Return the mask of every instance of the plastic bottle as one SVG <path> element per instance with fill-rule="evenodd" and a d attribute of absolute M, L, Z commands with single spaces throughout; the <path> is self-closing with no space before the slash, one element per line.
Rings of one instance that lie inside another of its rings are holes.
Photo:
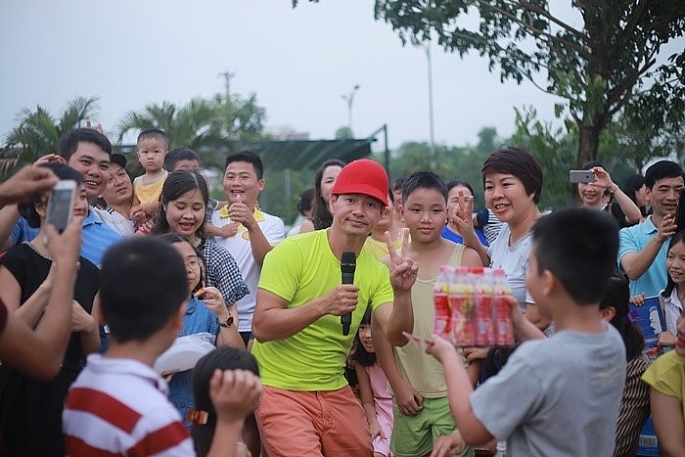
<path fill-rule="evenodd" d="M 494 456 L 495 457 L 506 457 L 507 453 L 507 446 L 506 441 L 497 441 L 496 448 L 496 452 Z"/>
<path fill-rule="evenodd" d="M 514 332 L 511 317 L 511 306 L 508 298 L 511 294 L 511 289 L 506 279 L 504 270 L 500 269 L 493 270 L 493 296 L 494 300 L 493 313 L 495 336 L 495 343 L 499 346 L 511 346 L 515 344 Z"/>
<path fill-rule="evenodd" d="M 475 345 L 483 347 L 495 344 L 495 340 L 493 324 L 493 277 L 492 270 L 488 268 L 478 267 L 469 269 L 474 287 L 474 309 L 473 313 L 475 328 Z"/>
<path fill-rule="evenodd" d="M 454 339 L 455 344 L 459 346 L 473 346 L 475 343 L 475 324 L 473 318 L 474 296 L 474 290 L 470 275 L 467 267 L 457 267 L 454 271 L 454 281 L 449 288 L 449 302 L 452 308 Z"/>
<path fill-rule="evenodd" d="M 452 312 L 450 303 L 448 299 L 448 294 L 449 288 L 454 276 L 452 268 L 446 265 L 440 267 L 440 272 L 434 286 L 434 297 L 435 315 L 433 327 L 433 332 L 442 337 L 452 341 Z"/>

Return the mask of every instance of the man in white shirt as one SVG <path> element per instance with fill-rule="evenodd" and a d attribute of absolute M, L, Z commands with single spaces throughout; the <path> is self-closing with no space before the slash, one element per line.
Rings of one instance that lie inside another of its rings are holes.
<path fill-rule="evenodd" d="M 216 242 L 227 249 L 234 257 L 239 267 L 244 280 L 251 293 L 238 301 L 239 331 L 249 349 L 250 343 L 252 322 L 261 267 L 265 256 L 273 247 L 285 238 L 285 227 L 282 219 L 259 210 L 257 199 L 265 184 L 263 177 L 263 163 L 258 155 L 248 150 L 229 155 L 226 159 L 223 181 L 223 189 L 228 203 L 213 214 L 211 220 L 212 225 L 218 229 L 221 235 L 215 237 Z"/>

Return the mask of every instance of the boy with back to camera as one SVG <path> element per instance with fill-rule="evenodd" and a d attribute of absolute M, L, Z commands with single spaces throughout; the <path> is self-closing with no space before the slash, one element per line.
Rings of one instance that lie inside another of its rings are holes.
<path fill-rule="evenodd" d="M 152 237 L 132 237 L 113 246 L 104 256 L 100 294 L 103 315 L 110 328 L 110 347 L 104 355 L 95 354 L 89 357 L 87 365 L 69 391 L 63 415 L 63 426 L 67 455 L 73 456 L 135 455 L 182 456 L 194 455 L 191 439 L 177 411 L 169 401 L 167 383 L 152 368 L 157 357 L 172 345 L 182 327 L 189 294 L 184 261 L 173 246 Z M 210 396 L 218 415 L 213 443 L 208 456 L 234 456 L 244 417 L 256 407 L 261 395 L 261 383 L 255 375 L 242 370 L 224 371 L 216 370 L 210 381 Z"/>
<path fill-rule="evenodd" d="M 165 157 L 168 152 L 168 138 L 165 132 L 159 129 L 154 128 L 143 130 L 137 138 L 137 157 L 145 171 L 143 175 L 136 177 L 133 182 L 134 194 L 133 206 L 131 210 L 131 219 L 140 225 L 155 215 L 159 205 L 159 199 L 163 185 L 168 173 L 164 168 Z"/>
<path fill-rule="evenodd" d="M 380 364 L 385 371 L 393 391 L 393 409 L 394 421 L 390 447 L 395 456 L 402 457 L 429 455 L 432 450 L 451 449 L 453 455 L 472 456 L 474 451 L 464 444 L 455 428 L 455 423 L 449 409 L 447 389 L 443 367 L 419 347 L 412 344 L 392 348 L 381 332 L 371 332 Z M 411 290 L 414 319 L 413 333 L 422 338 L 429 338 L 432 332 L 435 313 L 433 303 L 433 287 L 441 265 L 482 267 L 481 259 L 476 251 L 445 239 L 441 235 L 447 215 L 447 186 L 443 179 L 434 173 L 425 171 L 414 173 L 403 181 L 401 211 L 410 239 L 406 255 L 419 264 L 419 275 Z"/>
<path fill-rule="evenodd" d="M 615 434 L 626 370 L 625 348 L 617 329 L 600 319 L 599 305 L 614 271 L 618 242 L 617 224 L 608 213 L 582 208 L 571 208 L 561 210 L 539 219 L 533 229 L 533 242 L 526 284 L 541 312 L 555 322 L 557 331 L 554 336 L 524 343 L 515 351 L 501 371 L 483 384 L 474 392 L 459 355 L 452 344 L 436 335 L 425 350 L 443 363 L 447 380 L 451 409 L 464 439 L 468 444 L 479 445 L 494 439 L 507 441 L 508 454 L 515 456 L 609 456 L 613 454 Z M 524 332 L 528 325 L 518 306 L 511 300 L 512 323 L 518 340 L 529 338 Z"/>

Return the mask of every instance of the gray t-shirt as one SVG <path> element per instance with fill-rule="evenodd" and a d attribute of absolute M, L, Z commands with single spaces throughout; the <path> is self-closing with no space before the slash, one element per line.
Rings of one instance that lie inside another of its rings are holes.
<path fill-rule="evenodd" d="M 561 331 L 549 339 L 530 341 L 522 344 L 511 357 L 500 373 L 484 382 L 472 395 L 470 401 L 475 415 L 493 436 L 500 440 L 507 440 L 507 455 L 513 457 L 562 457 L 566 456 L 583 457 L 612 456 L 615 443 L 615 432 L 625 378 L 626 367 L 625 348 L 619 333 L 611 325 L 604 323 L 606 331 L 600 334 L 591 334 L 574 331 Z"/>
<path fill-rule="evenodd" d="M 532 248 L 532 231 L 519 240 L 513 245 L 509 247 L 509 240 L 511 233 L 508 224 L 503 224 L 498 236 L 488 249 L 488 254 L 490 257 L 491 261 L 489 266 L 494 269 L 502 268 L 505 272 L 507 281 L 512 291 L 512 295 L 517 299 L 523 313 L 526 313 L 526 303 L 534 303 L 533 298 L 527 290 L 525 284 L 525 280 L 529 267 L 528 257 Z"/>

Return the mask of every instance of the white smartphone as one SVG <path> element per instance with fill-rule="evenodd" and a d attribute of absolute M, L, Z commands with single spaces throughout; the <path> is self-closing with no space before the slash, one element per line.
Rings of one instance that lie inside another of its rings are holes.
<path fill-rule="evenodd" d="M 64 231 L 69 223 L 72 217 L 76 191 L 77 187 L 76 182 L 72 180 L 60 180 L 50 192 L 47 211 L 46 223 L 54 225 L 59 234 Z"/>
<path fill-rule="evenodd" d="M 595 174 L 588 170 L 569 170 L 569 179 L 571 183 L 591 183 L 596 181 Z"/>

